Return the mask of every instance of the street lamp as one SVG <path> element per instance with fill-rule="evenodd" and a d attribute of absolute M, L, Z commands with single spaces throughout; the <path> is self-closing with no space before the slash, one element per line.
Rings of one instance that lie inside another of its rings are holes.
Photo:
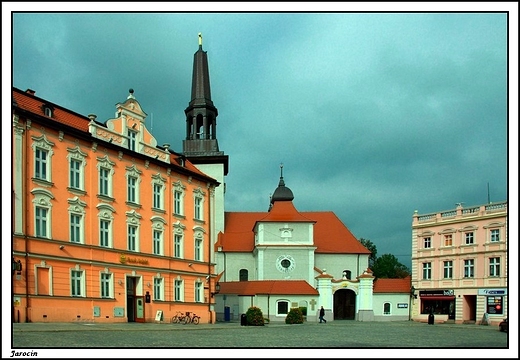
<path fill-rule="evenodd" d="M 22 269 L 22 264 L 20 260 L 15 260 L 13 256 L 12 261 L 12 270 L 13 276 L 16 271 L 17 273 L 18 271 L 19 275 Z"/>
<path fill-rule="evenodd" d="M 410 297 L 416 299 L 417 299 L 417 295 L 415 293 L 416 290 L 414 286 L 412 284 L 410 291 Z"/>
<path fill-rule="evenodd" d="M 215 295 L 219 293 L 220 291 L 220 284 L 217 282 L 215 285 L 215 292 L 211 292 L 211 296 L 213 299 L 214 295 Z"/>

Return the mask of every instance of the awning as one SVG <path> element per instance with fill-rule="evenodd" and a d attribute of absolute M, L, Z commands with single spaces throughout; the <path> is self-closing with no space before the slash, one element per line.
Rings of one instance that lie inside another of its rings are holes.
<path fill-rule="evenodd" d="M 455 296 L 444 296 L 440 295 L 442 296 L 420 296 L 421 300 L 446 300 L 444 301 L 454 300 L 455 298 Z"/>

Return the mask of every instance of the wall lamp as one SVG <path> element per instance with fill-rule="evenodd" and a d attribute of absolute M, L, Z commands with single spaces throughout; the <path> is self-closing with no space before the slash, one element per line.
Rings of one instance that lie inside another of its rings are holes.
<path fill-rule="evenodd" d="M 18 274 L 21 274 L 22 266 L 21 260 L 18 260 L 16 261 L 13 256 L 12 261 L 12 273 L 18 272 Z"/>
<path fill-rule="evenodd" d="M 121 279 L 119 279 L 118 282 L 119 285 L 123 285 L 121 284 L 123 283 Z"/>
<path fill-rule="evenodd" d="M 412 285 L 410 289 L 410 297 L 416 299 L 417 299 L 417 295 L 415 293 L 416 290 L 414 286 Z"/>
<path fill-rule="evenodd" d="M 64 245 L 60 245 L 59 248 L 61 250 L 62 250 L 66 247 Z"/>
<path fill-rule="evenodd" d="M 220 284 L 217 282 L 215 285 L 215 292 L 211 292 L 211 296 L 213 299 L 214 295 L 215 295 L 219 293 L 220 291 Z"/>

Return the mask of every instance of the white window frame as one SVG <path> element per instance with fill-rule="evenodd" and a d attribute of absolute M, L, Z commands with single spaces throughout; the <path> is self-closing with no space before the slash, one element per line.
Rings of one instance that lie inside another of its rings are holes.
<path fill-rule="evenodd" d="M 446 279 L 453 279 L 453 261 L 451 260 L 447 260 L 443 262 L 443 278 Z"/>
<path fill-rule="evenodd" d="M 185 301 L 184 300 L 184 282 L 182 279 L 178 278 L 174 280 L 174 301 L 181 302 Z"/>
<path fill-rule="evenodd" d="M 67 148 L 68 153 L 67 157 L 69 164 L 69 188 L 72 189 L 84 191 L 85 174 L 86 160 L 87 154 L 81 151 L 78 145 L 74 148 Z M 78 168 L 73 168 L 73 164 L 78 163 Z M 78 179 L 74 179 L 75 176 Z"/>
<path fill-rule="evenodd" d="M 422 279 L 425 280 L 431 280 L 432 270 L 432 263 L 430 262 L 426 262 L 422 264 Z"/>
<path fill-rule="evenodd" d="M 197 226 L 193 228 L 194 232 L 194 260 L 197 261 L 203 261 L 204 257 L 204 243 L 205 245 L 204 237 L 205 231 L 202 227 Z"/>
<path fill-rule="evenodd" d="M 128 129 L 127 128 L 128 144 L 128 149 L 135 152 L 136 150 L 137 152 L 137 144 L 138 132 L 134 130 Z"/>
<path fill-rule="evenodd" d="M 184 257 L 184 243 L 185 237 L 184 232 L 186 228 L 183 224 L 178 221 L 177 222 L 173 224 L 173 238 L 172 257 L 183 259 Z M 178 255 L 176 252 L 177 247 L 179 248 L 180 253 Z M 176 241 L 179 240 L 179 246 L 178 247 L 177 245 Z"/>
<path fill-rule="evenodd" d="M 152 176 L 152 208 L 162 210 L 164 210 L 164 200 L 165 196 L 164 195 L 165 189 L 166 179 L 162 178 L 161 175 L 158 173 Z"/>
<path fill-rule="evenodd" d="M 167 223 L 164 219 L 159 216 L 154 216 L 151 218 L 152 224 L 152 248 L 151 250 L 153 255 L 164 255 L 164 228 Z"/>
<path fill-rule="evenodd" d="M 99 233 L 98 231 L 99 239 L 98 244 L 102 247 L 113 248 L 113 225 L 115 209 L 110 205 L 105 203 L 101 203 L 96 206 L 98 210 L 98 227 Z M 101 239 L 102 235 L 101 222 L 103 221 L 108 223 L 107 236 L 107 245 L 103 244 Z"/>
<path fill-rule="evenodd" d="M 286 316 L 289 312 L 291 308 L 291 303 L 289 300 L 283 299 L 281 299 L 276 301 L 276 307 L 275 312 L 276 310 L 276 316 Z M 279 312 L 279 304 L 282 303 L 286 303 L 287 305 L 287 312 L 283 313 Z"/>
<path fill-rule="evenodd" d="M 74 269 L 70 269 L 70 293 L 71 297 L 86 297 L 85 276 L 85 270 L 80 269 L 78 265 Z"/>
<path fill-rule="evenodd" d="M 194 191 L 193 196 L 194 196 L 193 200 L 194 206 L 194 212 L 193 216 L 195 220 L 202 221 L 204 221 L 204 204 L 205 194 L 200 187 L 195 190 Z"/>
<path fill-rule="evenodd" d="M 186 193 L 185 186 L 180 182 L 182 181 L 178 181 L 174 183 L 173 184 L 173 190 L 172 188 L 173 194 L 174 204 L 173 211 L 173 215 L 182 216 L 184 216 L 184 198 Z"/>
<path fill-rule="evenodd" d="M 32 136 L 33 142 L 31 146 L 33 150 L 34 162 L 34 175 L 33 179 L 39 181 L 50 183 L 52 182 L 52 157 L 54 153 L 52 149 L 54 147 L 54 143 L 50 142 L 45 135 L 38 136 L 40 137 Z M 47 155 L 45 159 L 41 159 L 37 158 L 37 151 L 43 152 Z M 41 165 L 40 166 L 40 171 L 37 172 L 37 164 Z M 43 170 L 45 173 L 43 174 Z"/>
<path fill-rule="evenodd" d="M 492 277 L 500 277 L 500 267 L 501 259 L 502 258 L 494 256 L 496 257 L 490 257 L 489 260 L 489 276 Z"/>
<path fill-rule="evenodd" d="M 106 196 L 107 197 L 112 198 L 113 190 L 113 179 L 114 169 L 115 163 L 111 161 L 107 154 L 103 157 L 97 157 L 98 181 L 98 194 L 102 196 Z M 104 170 L 107 172 L 106 183 L 106 189 L 104 189 L 105 178 L 103 175 Z"/>
<path fill-rule="evenodd" d="M 107 268 L 102 272 L 100 272 L 100 297 L 103 298 L 114 298 L 114 293 L 113 274 L 109 272 Z"/>
<path fill-rule="evenodd" d="M 156 301 L 160 301 L 164 300 L 164 278 L 160 277 L 154 277 L 153 280 L 153 290 L 154 288 L 153 295 L 153 300 Z"/>
<path fill-rule="evenodd" d="M 431 241 L 431 237 L 429 236 L 423 238 L 423 248 L 426 249 L 431 249 L 432 245 Z"/>
<path fill-rule="evenodd" d="M 126 173 L 127 195 L 127 203 L 136 204 L 140 204 L 140 188 L 141 176 L 142 172 L 135 167 L 135 164 L 130 167 L 126 167 Z M 135 183 L 131 183 L 131 179 L 136 181 Z"/>
<path fill-rule="evenodd" d="M 31 191 L 34 197 L 33 201 L 34 221 L 34 236 L 42 238 L 52 238 L 52 211 L 51 213 L 52 206 L 51 201 L 54 197 L 51 192 L 45 189 L 37 188 Z M 46 212 L 45 220 L 40 217 L 36 215 L 38 209 L 47 211 Z M 41 230 L 45 230 L 45 235 L 40 234 L 40 236 L 37 235 L 39 229 Z M 44 224 L 40 223 L 44 220 Z"/>
<path fill-rule="evenodd" d="M 69 236 L 70 242 L 81 244 L 85 244 L 85 216 L 86 212 L 85 210 L 87 203 L 81 200 L 76 196 L 73 198 L 68 200 L 69 206 L 68 210 L 69 214 Z M 74 225 L 72 222 L 73 217 L 78 218 L 80 223 Z M 79 233 L 79 239 L 76 239 L 76 235 L 72 234 L 75 228 Z"/>
<path fill-rule="evenodd" d="M 474 245 L 475 243 L 474 232 L 472 231 L 468 231 L 464 233 L 465 245 Z"/>
<path fill-rule="evenodd" d="M 475 268 L 475 260 L 473 259 L 464 259 L 463 262 L 463 278 L 474 278 L 475 276 L 475 272 L 474 274 Z"/>
<path fill-rule="evenodd" d="M 491 229 L 489 230 L 490 236 L 490 242 L 495 243 L 500 241 L 501 232 L 500 229 Z"/>
<path fill-rule="evenodd" d="M 392 314 L 392 307 L 391 303 L 387 302 L 384 302 L 383 305 L 383 315 L 386 316 L 391 316 Z M 388 310 L 385 309 L 385 307 L 388 307 Z"/>
<path fill-rule="evenodd" d="M 140 252 L 140 222 L 141 216 L 135 210 L 131 210 L 133 211 L 126 212 L 127 234 L 127 250 L 133 252 Z M 130 244 L 131 239 L 134 241 L 134 249 L 131 249 Z M 131 233 L 131 229 L 135 229 L 135 233 Z"/>
<path fill-rule="evenodd" d="M 449 234 L 443 234 L 443 243 L 444 247 L 452 247 L 453 245 L 453 234 L 451 233 Z M 448 240 L 449 239 L 450 239 L 450 243 L 449 245 L 447 244 Z"/>
<path fill-rule="evenodd" d="M 194 285 L 194 300 L 196 303 L 200 303 L 204 302 L 204 298 L 203 289 L 204 291 L 203 283 L 199 280 L 197 280 Z"/>

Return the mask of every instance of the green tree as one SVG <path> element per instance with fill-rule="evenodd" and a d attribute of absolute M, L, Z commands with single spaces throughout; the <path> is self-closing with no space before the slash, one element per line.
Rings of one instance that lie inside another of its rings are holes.
<path fill-rule="evenodd" d="M 391 254 L 383 254 L 381 257 L 377 258 L 372 269 L 373 275 L 377 278 L 403 278 L 407 277 L 411 273 L 408 267 L 399 262 L 395 256 Z"/>
<path fill-rule="evenodd" d="M 360 241 L 362 245 L 370 251 L 371 251 L 371 254 L 369 258 L 369 268 L 373 270 L 373 267 L 377 258 L 377 249 L 375 244 L 368 239 L 360 238 L 359 242 Z"/>

